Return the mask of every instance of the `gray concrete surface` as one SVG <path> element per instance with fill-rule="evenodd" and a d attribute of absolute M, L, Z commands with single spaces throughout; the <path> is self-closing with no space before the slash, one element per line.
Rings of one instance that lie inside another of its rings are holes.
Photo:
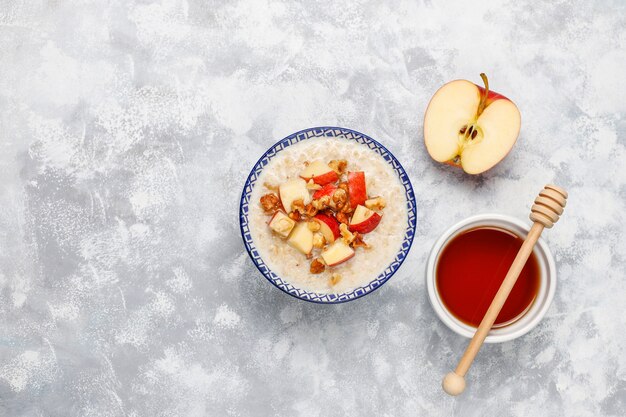
<path fill-rule="evenodd" d="M 5 1 L 0 1 L 0 415 L 5 416 L 552 416 L 622 416 L 626 414 L 625 250 L 626 8 L 618 1 L 531 2 L 327 1 Z M 321 125 L 347 126 L 375 137 L 398 157 L 410 175 L 417 194 L 419 216 L 418 233 L 408 260 L 384 288 L 358 301 L 338 306 L 319 306 L 292 299 L 267 283 L 246 256 L 239 233 L 237 213 L 242 184 L 255 161 L 273 142 L 299 129 Z M 425 261 L 433 241 L 449 225 L 473 213 L 500 212 L 526 219 L 532 199 L 547 181 L 565 186 L 572 195 L 562 221 L 545 235 L 558 263 L 559 283 L 556 298 L 545 320 L 533 332 L 511 343 L 484 347 L 472 370 L 464 397 L 447 398 L 440 389 L 440 378 L 452 367 L 467 343 L 437 320 L 427 301 L 423 279 Z M 483 176 L 473 178 L 431 161 L 423 147 L 422 118 L 430 96 L 445 82 L 459 77 L 477 81 L 482 70 L 490 76 L 492 88 L 512 98 L 522 111 L 523 125 L 518 144 L 504 162 Z"/>

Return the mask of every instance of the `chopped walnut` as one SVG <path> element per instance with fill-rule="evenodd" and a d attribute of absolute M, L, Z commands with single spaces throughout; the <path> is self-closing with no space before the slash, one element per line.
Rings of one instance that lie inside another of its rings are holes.
<path fill-rule="evenodd" d="M 318 222 L 319 221 L 312 220 L 314 221 L 309 221 L 307 224 L 308 228 L 313 232 L 315 232 L 319 231 L 321 226 L 320 225 Z"/>
<path fill-rule="evenodd" d="M 363 239 L 363 235 L 357 232 L 354 232 L 353 235 L 354 235 L 354 239 L 351 244 L 353 248 L 362 247 L 367 249 L 369 246 Z"/>
<path fill-rule="evenodd" d="M 355 235 L 351 232 L 349 231 L 348 227 L 345 223 L 341 223 L 340 226 L 340 232 L 342 236 L 342 238 L 345 244 L 350 245 L 355 239 Z"/>
<path fill-rule="evenodd" d="M 325 269 L 325 265 L 321 259 L 322 258 L 314 258 L 310 265 L 310 272 L 313 274 L 317 274 L 322 273 Z"/>
<path fill-rule="evenodd" d="M 305 210 L 305 207 L 302 199 L 296 199 L 298 200 L 294 200 L 291 204 L 291 208 L 292 212 L 294 211 L 298 211 L 299 213 L 304 214 Z"/>
<path fill-rule="evenodd" d="M 340 274 L 336 273 L 333 273 L 330 278 L 329 282 L 331 286 L 334 286 L 340 282 L 342 278 Z"/>
<path fill-rule="evenodd" d="M 334 202 L 343 202 L 345 203 L 347 201 L 348 197 L 346 190 L 342 189 L 343 188 L 338 188 L 338 189 L 334 191 L 333 196 L 332 198 Z"/>
<path fill-rule="evenodd" d="M 385 200 L 381 197 L 374 197 L 376 198 L 369 199 L 365 201 L 365 205 L 368 209 L 375 210 L 381 210 L 385 208 L 386 204 Z"/>
<path fill-rule="evenodd" d="M 260 200 L 261 205 L 266 212 L 272 213 L 280 209 L 281 205 L 279 197 L 273 193 L 269 193 L 262 196 Z"/>
<path fill-rule="evenodd" d="M 335 204 L 336 209 L 341 210 L 344 206 L 346 203 L 348 199 L 348 195 L 346 191 L 340 188 L 338 188 L 333 194 L 332 200 Z"/>
<path fill-rule="evenodd" d="M 313 200 L 311 204 L 319 211 L 328 208 L 330 204 L 331 198 L 330 196 L 323 196 L 323 197 Z"/>
<path fill-rule="evenodd" d="M 324 247 L 325 243 L 326 243 L 325 238 L 322 234 L 318 233 L 314 233 L 313 238 L 313 247 L 320 249 Z"/>
<path fill-rule="evenodd" d="M 332 169 L 340 176 L 344 173 L 347 167 L 347 161 L 342 159 L 343 160 L 331 160 L 328 165 Z"/>
<path fill-rule="evenodd" d="M 311 179 L 307 182 L 306 187 L 307 189 L 312 190 L 318 190 L 322 188 L 322 186 L 314 182 L 313 179 Z"/>
<path fill-rule="evenodd" d="M 342 182 L 338 184 L 338 188 L 345 190 L 346 192 L 350 191 L 348 190 L 348 186 L 347 182 Z"/>
<path fill-rule="evenodd" d="M 312 217 L 316 215 L 318 210 L 314 207 L 312 203 L 308 203 L 304 208 L 304 214 L 309 217 Z"/>
<path fill-rule="evenodd" d="M 299 221 L 301 217 L 300 213 L 297 211 L 293 211 L 288 214 L 288 217 L 295 221 Z"/>
<path fill-rule="evenodd" d="M 347 215 L 346 214 L 342 212 L 338 212 L 335 217 L 337 221 L 341 223 L 342 224 L 346 224 L 346 226 L 349 222 L 349 219 Z"/>
<path fill-rule="evenodd" d="M 340 209 L 341 213 L 349 214 L 353 212 L 354 212 L 354 210 L 349 202 L 348 202 Z"/>

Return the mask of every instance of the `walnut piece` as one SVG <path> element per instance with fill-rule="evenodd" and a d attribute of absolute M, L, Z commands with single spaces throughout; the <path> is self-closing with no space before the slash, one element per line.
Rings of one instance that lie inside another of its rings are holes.
<path fill-rule="evenodd" d="M 363 239 L 363 235 L 357 232 L 354 232 L 353 235 L 354 235 L 354 239 L 351 244 L 352 247 L 356 249 L 358 247 L 362 247 L 366 249 L 370 247 L 369 246 Z"/>
<path fill-rule="evenodd" d="M 297 211 L 293 211 L 288 214 L 288 217 L 295 221 L 299 221 L 301 217 L 300 213 Z"/>
<path fill-rule="evenodd" d="M 280 209 L 281 205 L 279 197 L 273 193 L 269 193 L 264 195 L 260 198 L 260 203 L 263 208 L 265 212 L 272 213 Z"/>
<path fill-rule="evenodd" d="M 310 265 L 310 273 L 314 274 L 318 274 L 323 272 L 325 269 L 325 265 L 321 259 L 322 258 L 314 258 Z"/>
<path fill-rule="evenodd" d="M 347 182 L 342 182 L 338 184 L 338 188 L 345 190 L 347 193 L 348 191 L 348 186 Z"/>
<path fill-rule="evenodd" d="M 305 210 L 305 205 L 304 207 L 303 199 L 296 199 L 298 200 L 294 200 L 291 204 L 291 211 L 297 211 L 301 214 L 304 214 Z"/>
<path fill-rule="evenodd" d="M 309 217 L 312 217 L 316 215 L 318 210 L 314 207 L 312 203 L 308 203 L 304 208 L 304 214 Z"/>
<path fill-rule="evenodd" d="M 354 210 L 349 202 L 348 202 L 340 209 L 341 213 L 349 214 L 353 212 L 354 212 Z"/>
<path fill-rule="evenodd" d="M 322 197 L 318 199 L 314 199 L 311 204 L 319 211 L 323 210 L 329 207 L 331 201 L 331 197 L 327 195 Z"/>
<path fill-rule="evenodd" d="M 368 209 L 375 210 L 382 210 L 386 205 L 384 198 L 380 197 L 374 197 L 376 198 L 369 199 L 365 201 L 365 205 Z"/>
<path fill-rule="evenodd" d="M 349 219 L 347 215 L 346 214 L 342 212 L 338 212 L 335 217 L 337 221 L 341 223 L 346 225 L 349 223 Z"/>
<path fill-rule="evenodd" d="M 344 189 L 338 188 L 333 194 L 332 201 L 334 202 L 336 210 L 341 210 L 344 206 L 346 203 L 348 199 L 348 195 L 346 191 Z"/>
<path fill-rule="evenodd" d="M 334 191 L 333 196 L 332 198 L 335 203 L 339 202 L 343 202 L 344 203 L 347 201 L 348 197 L 346 190 L 342 189 L 343 188 L 339 188 Z"/>
<path fill-rule="evenodd" d="M 343 160 L 332 160 L 328 163 L 329 167 L 337 173 L 337 175 L 341 176 L 346 170 L 347 166 L 347 161 L 342 159 Z"/>
<path fill-rule="evenodd" d="M 345 244 L 350 245 L 355 239 L 355 235 L 351 232 L 349 231 L 348 227 L 345 223 L 341 223 L 340 226 L 340 232 L 343 240 Z"/>
<path fill-rule="evenodd" d="M 333 273 L 330 278 L 329 282 L 331 286 L 334 286 L 340 282 L 342 278 L 340 274 L 336 273 Z"/>

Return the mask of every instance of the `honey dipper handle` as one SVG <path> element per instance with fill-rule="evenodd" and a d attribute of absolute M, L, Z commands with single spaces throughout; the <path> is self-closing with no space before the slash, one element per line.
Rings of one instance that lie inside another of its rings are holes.
<path fill-rule="evenodd" d="M 466 374 L 484 341 L 492 327 L 508 297 L 529 257 L 533 250 L 534 246 L 545 227 L 539 223 L 534 223 L 529 232 L 502 283 L 492 302 L 456 368 L 455 373 L 461 376 Z"/>

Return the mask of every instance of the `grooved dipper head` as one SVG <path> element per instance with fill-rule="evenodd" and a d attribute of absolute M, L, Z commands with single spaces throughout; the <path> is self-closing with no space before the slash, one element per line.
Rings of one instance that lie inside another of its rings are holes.
<path fill-rule="evenodd" d="M 530 219 L 534 222 L 538 222 L 547 228 L 550 228 L 557 222 L 565 207 L 568 194 L 565 190 L 557 186 L 549 184 L 545 186 L 536 199 L 531 209 Z"/>

